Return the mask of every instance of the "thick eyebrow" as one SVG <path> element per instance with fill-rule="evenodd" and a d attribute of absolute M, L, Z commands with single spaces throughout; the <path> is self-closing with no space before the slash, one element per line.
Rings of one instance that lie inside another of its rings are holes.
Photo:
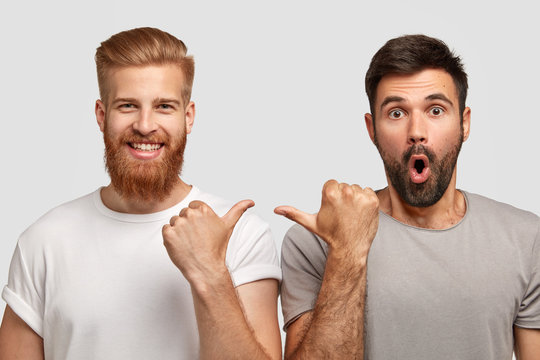
<path fill-rule="evenodd" d="M 153 100 L 153 104 L 155 105 L 165 103 L 172 103 L 180 107 L 181 105 L 180 101 L 176 99 L 161 98 L 157 98 Z"/>
<path fill-rule="evenodd" d="M 451 100 L 443 94 L 441 93 L 437 93 L 426 96 L 425 99 L 426 101 L 439 100 L 443 101 L 447 103 L 452 106 L 453 106 L 453 104 Z M 380 106 L 381 111 L 387 104 L 394 102 L 403 102 L 406 100 L 405 99 L 399 96 L 387 96 L 383 101 Z"/>
<path fill-rule="evenodd" d="M 115 104 L 121 102 L 131 103 L 135 103 L 137 102 L 136 99 L 132 98 L 117 98 L 112 101 L 112 104 Z"/>
<path fill-rule="evenodd" d="M 436 94 L 432 94 L 426 97 L 425 100 L 429 101 L 434 100 L 439 100 L 443 101 L 447 103 L 451 106 L 453 106 L 453 105 L 452 101 L 443 94 L 441 93 L 434 93 Z"/>
<path fill-rule="evenodd" d="M 380 106 L 380 110 L 382 111 L 383 107 L 392 102 L 401 102 L 405 101 L 405 99 L 401 97 L 397 96 L 387 96 L 383 101 Z"/>

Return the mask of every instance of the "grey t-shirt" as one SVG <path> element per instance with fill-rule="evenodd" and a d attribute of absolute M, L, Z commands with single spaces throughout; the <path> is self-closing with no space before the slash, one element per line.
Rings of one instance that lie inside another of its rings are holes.
<path fill-rule="evenodd" d="M 365 359 L 392 359 L 437 360 L 450 359 L 511 359 L 513 350 L 513 324 L 525 328 L 540 328 L 540 218 L 534 214 L 473 194 L 463 192 L 467 203 L 466 215 L 458 224 L 446 230 L 429 230 L 406 225 L 381 212 L 379 218 L 379 227 L 368 256 L 368 285 L 367 289 Z M 303 313 L 313 309 L 322 282 L 327 255 L 326 243 L 299 225 L 295 225 L 286 234 L 282 247 L 282 265 L 283 277 L 281 297 L 285 328 Z"/>

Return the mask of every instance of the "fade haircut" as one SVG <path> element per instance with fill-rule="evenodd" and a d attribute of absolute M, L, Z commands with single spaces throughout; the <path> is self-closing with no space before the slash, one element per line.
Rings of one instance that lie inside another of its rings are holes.
<path fill-rule="evenodd" d="M 390 74 L 412 74 L 428 68 L 442 69 L 451 75 L 457 90 L 461 121 L 465 107 L 468 86 L 467 77 L 462 63 L 460 57 L 454 54 L 442 40 L 422 35 L 407 35 L 389 40 L 373 57 L 365 78 L 365 88 L 369 100 L 370 110 L 375 119 L 375 105 L 377 88 L 379 83 L 384 76 Z"/>
<path fill-rule="evenodd" d="M 156 28 L 142 27 L 121 32 L 112 36 L 101 44 L 96 51 L 95 58 L 100 96 L 102 101 L 107 105 L 109 92 L 107 81 L 109 71 L 122 67 L 135 66 L 162 65 L 178 65 L 182 71 L 184 78 L 183 88 L 181 89 L 183 106 L 187 106 L 190 100 L 194 74 L 194 61 L 192 56 L 187 56 L 187 47 L 183 42 L 170 34 Z"/>

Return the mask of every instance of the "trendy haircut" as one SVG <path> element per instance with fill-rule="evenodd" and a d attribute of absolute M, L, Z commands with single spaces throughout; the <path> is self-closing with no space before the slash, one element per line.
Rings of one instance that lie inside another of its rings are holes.
<path fill-rule="evenodd" d="M 369 100 L 371 113 L 375 119 L 375 105 L 377 88 L 379 83 L 384 76 L 390 74 L 412 74 L 428 68 L 442 69 L 451 75 L 457 90 L 461 118 L 465 107 L 468 85 L 467 76 L 460 58 L 452 52 L 444 42 L 438 39 L 422 35 L 407 35 L 389 40 L 373 57 L 365 78 L 365 88 Z"/>
<path fill-rule="evenodd" d="M 102 101 L 107 104 L 109 92 L 107 81 L 109 71 L 118 68 L 132 66 L 165 65 L 171 64 L 180 66 L 184 76 L 182 95 L 183 107 L 187 106 L 190 100 L 194 74 L 194 61 L 192 56 L 186 56 L 187 48 L 183 42 L 170 34 L 156 28 L 142 27 L 121 32 L 112 36 L 101 44 L 96 51 L 95 57 L 100 95 Z"/>

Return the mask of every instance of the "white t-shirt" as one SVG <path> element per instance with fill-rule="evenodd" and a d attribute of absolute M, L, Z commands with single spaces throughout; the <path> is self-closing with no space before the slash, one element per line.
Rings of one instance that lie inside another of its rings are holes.
<path fill-rule="evenodd" d="M 218 215 L 223 216 L 234 204 L 202 192 L 194 187 L 185 199 L 172 208 L 152 214 L 129 214 L 114 212 L 103 205 L 100 195 L 100 189 L 90 194 L 62 205 L 50 211 L 25 231 L 20 237 L 11 263 L 8 284 L 3 290 L 2 297 L 19 317 L 44 339 L 45 358 L 53 359 L 196 359 L 198 355 L 198 333 L 190 286 L 182 274 L 171 261 L 163 244 L 162 226 L 193 200 L 205 201 Z M 238 222 L 229 241 L 226 257 L 226 263 L 235 286 L 266 278 L 282 279 L 274 242 L 267 224 L 254 215 L 245 213 Z"/>

